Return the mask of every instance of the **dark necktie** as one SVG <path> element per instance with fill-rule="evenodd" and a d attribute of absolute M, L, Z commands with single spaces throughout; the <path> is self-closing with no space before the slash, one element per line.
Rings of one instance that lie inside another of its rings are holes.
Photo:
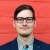
<path fill-rule="evenodd" d="M 28 45 L 24 45 L 23 49 L 26 50 L 28 50 L 29 46 Z"/>

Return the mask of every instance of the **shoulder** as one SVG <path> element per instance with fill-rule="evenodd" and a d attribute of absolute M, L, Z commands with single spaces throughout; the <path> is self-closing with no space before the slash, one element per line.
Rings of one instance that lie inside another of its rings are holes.
<path fill-rule="evenodd" d="M 17 38 L 13 39 L 15 40 L 10 41 L 3 45 L 1 46 L 8 46 L 12 44 L 15 44 L 17 40 Z"/>
<path fill-rule="evenodd" d="M 35 39 L 35 42 L 37 46 L 40 46 L 40 50 L 41 49 L 45 50 L 43 49 L 50 50 L 50 44 L 48 44 L 42 41 Z"/>
<path fill-rule="evenodd" d="M 42 41 L 35 38 L 35 42 L 39 44 L 40 45 L 50 45 Z"/>
<path fill-rule="evenodd" d="M 1 50 L 9 50 L 13 48 L 16 48 L 17 44 L 17 38 L 15 38 L 15 39 L 1 46 L 0 47 Z"/>

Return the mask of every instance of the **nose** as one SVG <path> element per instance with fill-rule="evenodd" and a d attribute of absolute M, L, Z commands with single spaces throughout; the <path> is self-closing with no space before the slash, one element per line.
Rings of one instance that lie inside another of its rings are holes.
<path fill-rule="evenodd" d="M 25 19 L 23 22 L 23 25 L 27 25 L 27 23 Z"/>

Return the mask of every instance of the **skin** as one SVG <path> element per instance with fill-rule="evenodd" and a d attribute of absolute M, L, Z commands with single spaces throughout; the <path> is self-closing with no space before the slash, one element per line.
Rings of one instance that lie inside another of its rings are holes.
<path fill-rule="evenodd" d="M 24 41 L 24 45 L 26 41 L 27 44 L 30 40 L 31 41 L 32 38 L 34 38 L 33 33 L 32 33 L 35 26 L 35 21 L 34 19 L 32 23 L 27 23 L 25 19 L 23 23 L 18 23 L 15 19 L 13 22 L 13 26 L 15 27 L 17 32 L 18 32 L 18 37 L 23 43 Z M 33 14 L 31 10 L 24 10 L 20 12 L 19 12 L 16 17 L 23 17 L 24 18 L 29 17 L 33 17 Z"/>

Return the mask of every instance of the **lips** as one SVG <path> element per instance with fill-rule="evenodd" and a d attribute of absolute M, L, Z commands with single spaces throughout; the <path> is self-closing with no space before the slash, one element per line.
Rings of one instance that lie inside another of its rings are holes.
<path fill-rule="evenodd" d="M 22 29 L 29 29 L 27 28 L 19 28 Z"/>

